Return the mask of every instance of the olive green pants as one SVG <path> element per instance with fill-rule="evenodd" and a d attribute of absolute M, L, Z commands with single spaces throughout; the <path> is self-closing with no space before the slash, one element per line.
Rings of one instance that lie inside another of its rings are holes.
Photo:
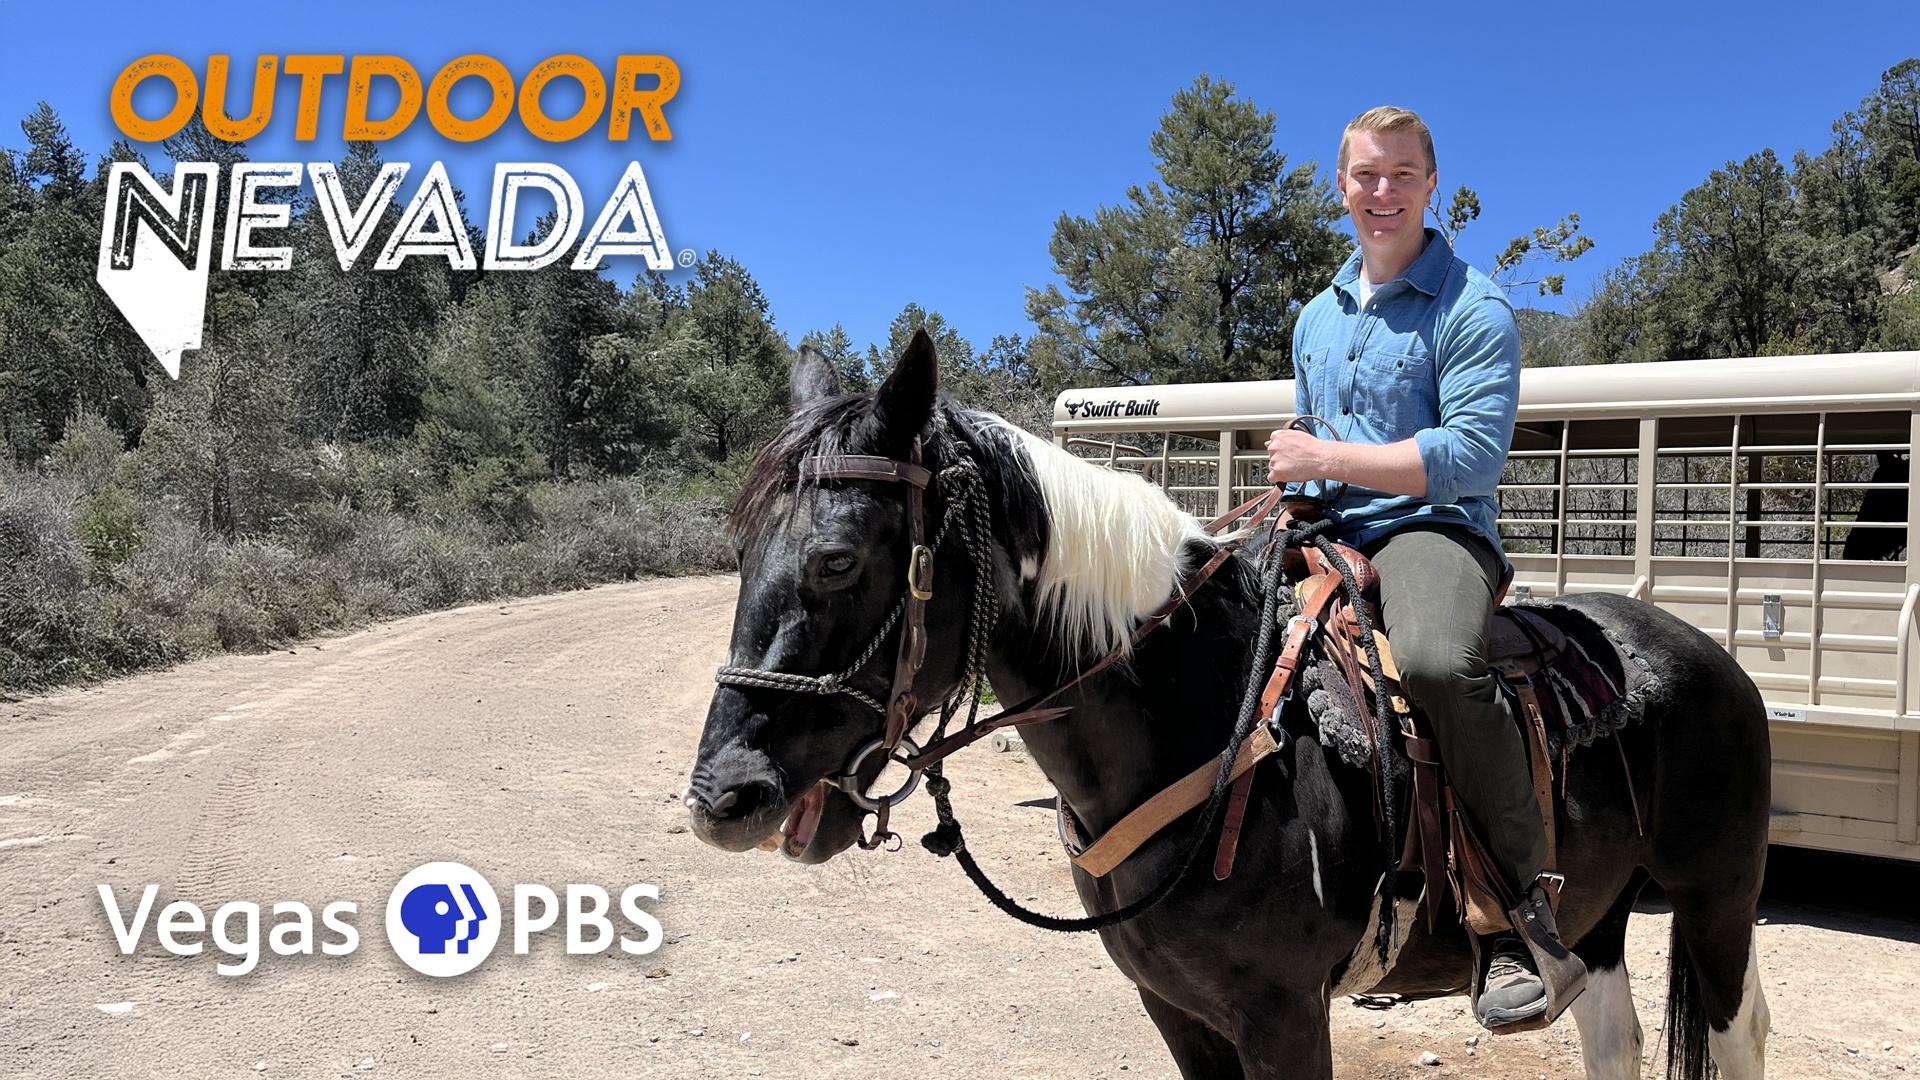
<path fill-rule="evenodd" d="M 1400 528 L 1366 553 L 1379 572 L 1381 616 L 1407 696 L 1430 719 L 1443 763 L 1458 798 L 1486 835 L 1492 856 L 1518 895 L 1546 866 L 1547 844 L 1522 737 L 1486 661 L 1487 626 L 1502 572 L 1499 558 L 1484 539 L 1459 525 L 1419 526 Z"/>

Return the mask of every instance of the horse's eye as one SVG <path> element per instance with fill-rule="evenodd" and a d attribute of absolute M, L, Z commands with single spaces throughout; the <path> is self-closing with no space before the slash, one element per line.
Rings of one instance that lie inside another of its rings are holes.
<path fill-rule="evenodd" d="M 838 576 L 848 573 L 854 566 L 855 560 L 852 555 L 844 553 L 829 555 L 821 561 L 821 568 L 827 575 Z"/>

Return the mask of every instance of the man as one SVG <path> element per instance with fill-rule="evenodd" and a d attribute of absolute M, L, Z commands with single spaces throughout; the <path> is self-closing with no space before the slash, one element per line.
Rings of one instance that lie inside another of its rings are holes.
<path fill-rule="evenodd" d="M 1345 129 L 1335 177 L 1360 247 L 1301 314 L 1294 336 L 1297 414 L 1323 417 L 1339 437 L 1338 442 L 1301 431 L 1275 430 L 1267 443 L 1272 482 L 1306 482 L 1306 494 L 1330 497 L 1337 537 L 1368 555 L 1380 573 L 1380 609 L 1406 692 L 1431 721 L 1455 792 L 1486 835 L 1493 859 L 1522 908 L 1544 909 L 1547 845 L 1521 736 L 1485 662 L 1487 623 L 1498 588 L 1509 572 L 1495 526 L 1496 490 L 1514 428 L 1520 370 L 1518 330 L 1503 290 L 1454 255 L 1446 239 L 1423 223 L 1438 182 L 1430 132 L 1414 113 L 1385 106 L 1363 113 Z M 1491 960 L 1475 1008 L 1482 1024 L 1492 1030 L 1537 1026 L 1547 1014 L 1548 993 L 1531 954 L 1510 932 L 1479 943 Z M 1561 994 L 1569 1001 L 1585 980 L 1580 979 L 1562 979 Z"/>

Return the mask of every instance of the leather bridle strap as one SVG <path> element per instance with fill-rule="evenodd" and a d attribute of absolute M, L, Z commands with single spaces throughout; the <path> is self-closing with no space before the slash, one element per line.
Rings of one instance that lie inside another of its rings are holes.
<path fill-rule="evenodd" d="M 904 599 L 902 635 L 895 663 L 892 685 L 886 704 L 883 746 L 890 752 L 899 746 L 918 709 L 912 685 L 926 659 L 925 603 L 932 598 L 932 551 L 926 546 L 925 493 L 932 480 L 932 473 L 922 465 L 922 444 L 918 436 L 913 440 L 908 461 L 870 455 L 825 455 L 807 459 L 801 467 L 801 480 L 848 479 L 906 483 L 907 487 L 907 517 L 910 547 L 907 571 L 907 594 Z"/>
<path fill-rule="evenodd" d="M 932 473 L 920 464 L 920 444 L 916 437 L 910 462 L 870 455 L 825 455 L 808 458 L 802 463 L 800 473 L 802 480 L 839 479 L 857 479 L 904 482 L 916 489 L 923 491 L 931 485 Z"/>
<path fill-rule="evenodd" d="M 1281 500 L 1281 490 L 1277 486 L 1224 512 L 1202 528 L 1208 536 L 1216 536 L 1225 531 L 1234 522 L 1245 516 L 1251 519 L 1246 529 L 1250 532 L 1260 527 Z"/>
<path fill-rule="evenodd" d="M 898 747 L 917 713 L 917 697 L 912 687 L 926 659 L 925 616 L 926 602 L 932 598 L 933 553 L 926 545 L 925 495 L 930 473 L 921 465 L 922 449 L 920 438 L 913 439 L 909 462 L 889 462 L 907 483 L 907 515 L 910 545 L 903 631 L 896 663 L 883 740 L 889 753 Z M 916 474 L 923 479 L 916 483 L 909 474 Z"/>
<path fill-rule="evenodd" d="M 1237 539 L 1222 543 L 1206 562 L 1182 581 L 1170 596 L 1134 630 L 1126 645 L 1113 650 L 1069 682 L 933 742 L 918 753 L 900 760 L 909 769 L 924 769 L 999 729 L 1051 721 L 1070 711 L 1072 707 L 1048 705 L 1053 700 L 1107 670 L 1169 620 L 1237 550 L 1241 541 Z M 1250 518 L 1244 532 L 1251 533 L 1260 528 L 1281 502 L 1280 489 L 1274 488 L 1228 511 L 1202 528 L 1207 535 L 1217 535 L 1245 515 Z"/>

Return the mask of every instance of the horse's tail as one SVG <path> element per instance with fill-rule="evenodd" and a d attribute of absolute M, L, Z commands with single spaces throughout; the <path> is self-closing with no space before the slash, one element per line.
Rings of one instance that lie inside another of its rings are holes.
<path fill-rule="evenodd" d="M 1676 918 L 1670 934 L 1669 947 L 1668 993 L 1664 1029 L 1667 1046 L 1667 1080 L 1708 1080 L 1717 1073 L 1710 1059 L 1708 1042 L 1709 1022 L 1702 1002 L 1700 980 Z"/>

